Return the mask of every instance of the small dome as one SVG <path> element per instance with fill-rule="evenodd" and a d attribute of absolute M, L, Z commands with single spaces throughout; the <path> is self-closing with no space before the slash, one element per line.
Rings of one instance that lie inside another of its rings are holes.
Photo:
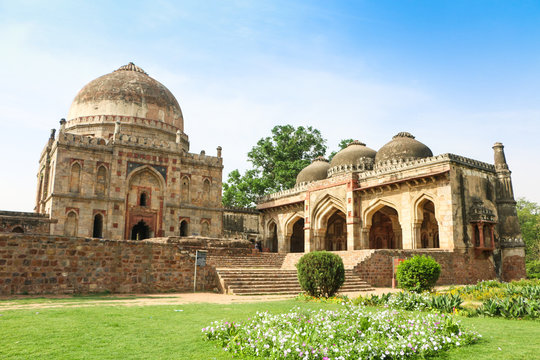
<path fill-rule="evenodd" d="M 302 169 L 298 175 L 297 174 L 296 185 L 309 182 L 325 179 L 327 178 L 327 173 L 330 166 L 327 160 L 322 157 L 318 157 L 313 160 L 311 164 Z"/>
<path fill-rule="evenodd" d="M 392 138 L 393 139 L 378 150 L 375 159 L 376 165 L 388 161 L 408 161 L 423 158 L 432 157 L 433 155 L 432 151 L 424 144 L 416 140 L 414 136 L 407 132 L 400 132 Z"/>
<path fill-rule="evenodd" d="M 149 124 L 153 122 L 161 122 L 171 126 L 170 132 L 176 133 L 176 129 L 183 131 L 183 116 L 178 102 L 172 93 L 162 84 L 148 75 L 145 71 L 131 62 L 110 73 L 93 80 L 81 89 L 73 101 L 69 111 L 67 127 L 71 128 L 71 124 L 79 126 L 85 122 L 81 118 L 92 116 L 116 116 L 140 118 Z"/>
<path fill-rule="evenodd" d="M 332 168 L 336 166 L 347 165 L 358 165 L 362 163 L 367 159 L 374 159 L 376 155 L 376 151 L 368 147 L 363 143 L 357 140 L 355 140 L 348 144 L 348 146 L 337 153 L 332 159 L 330 163 L 330 167 Z"/>

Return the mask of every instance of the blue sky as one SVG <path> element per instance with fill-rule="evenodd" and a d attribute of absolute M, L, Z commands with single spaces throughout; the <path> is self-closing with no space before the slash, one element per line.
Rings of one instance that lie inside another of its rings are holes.
<path fill-rule="evenodd" d="M 192 153 L 203 149 L 212 155 L 221 144 L 225 161 L 224 177 L 235 168 L 246 169 L 246 154 L 258 139 L 269 134 L 276 124 L 310 125 L 320 129 L 331 152 L 342 138 L 357 138 L 377 150 L 399 131 L 410 131 L 437 154 L 450 152 L 487 162 L 493 162 L 492 146 L 495 141 L 503 141 L 513 177 L 515 194 L 540 203 L 540 168 L 537 157 L 540 152 L 540 1 L 169 1 L 87 1 L 0 1 L 0 114 L 0 148 L 4 167 L 0 179 L 0 209 L 32 211 L 38 158 L 52 127 L 58 127 L 58 120 L 66 116 L 72 99 L 86 83 L 127 63 L 133 61 L 170 89 L 177 98 L 184 112 L 185 130 L 190 137 Z"/>

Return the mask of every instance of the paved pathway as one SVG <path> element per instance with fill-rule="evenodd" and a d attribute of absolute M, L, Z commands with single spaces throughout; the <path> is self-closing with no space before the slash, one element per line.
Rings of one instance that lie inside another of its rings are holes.
<path fill-rule="evenodd" d="M 83 297 L 74 299 L 68 296 L 46 296 L 36 299 L 36 303 L 20 303 L 9 301 L 15 299 L 32 299 L 28 296 L 19 296 L 0 299 L 0 310 L 57 308 L 64 307 L 84 307 L 100 305 L 117 306 L 145 306 L 168 305 L 178 305 L 194 303 L 204 303 L 227 304 L 257 302 L 278 301 L 290 299 L 294 298 L 294 295 L 271 295 L 251 296 L 231 295 L 211 293 L 179 293 L 175 294 L 121 294 L 111 295 L 111 297 L 133 296 L 133 298 L 119 299 L 107 299 L 107 297 L 98 300 L 90 299 L 87 300 Z M 399 291 L 398 289 L 384 288 L 378 288 L 369 291 L 350 293 L 345 293 L 349 298 L 353 298 L 359 295 L 376 294 Z M 44 302 L 43 298 L 48 299 L 56 299 L 52 302 Z M 71 299 L 68 301 L 61 301 L 61 299 Z"/>

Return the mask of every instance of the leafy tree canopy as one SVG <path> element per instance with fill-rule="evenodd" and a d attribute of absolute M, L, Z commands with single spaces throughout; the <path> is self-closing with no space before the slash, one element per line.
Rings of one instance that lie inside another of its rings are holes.
<path fill-rule="evenodd" d="M 540 260 L 540 205 L 534 202 L 528 201 L 524 198 L 519 198 L 517 202 L 517 211 L 523 239 L 526 246 L 526 260 L 529 261 Z"/>
<path fill-rule="evenodd" d="M 248 154 L 248 161 L 252 163 L 252 168 L 246 171 L 243 175 L 237 170 L 232 171 L 223 185 L 223 202 L 224 206 L 245 207 L 254 207 L 257 197 L 270 193 L 294 187 L 297 174 L 305 167 L 310 164 L 311 160 L 319 156 L 324 156 L 326 149 L 326 141 L 322 136 L 319 130 L 309 127 L 300 126 L 296 128 L 290 125 L 278 125 L 271 130 L 271 136 L 260 139 Z"/>

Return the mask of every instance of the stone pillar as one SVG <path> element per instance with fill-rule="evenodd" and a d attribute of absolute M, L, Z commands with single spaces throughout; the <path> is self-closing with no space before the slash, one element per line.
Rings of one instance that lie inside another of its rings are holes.
<path fill-rule="evenodd" d="M 304 216 L 304 253 L 315 251 L 316 247 L 314 243 L 314 239 L 312 235 L 312 226 L 310 214 L 310 192 L 307 190 L 303 206 Z"/>
<path fill-rule="evenodd" d="M 347 246 L 347 250 L 354 250 L 360 247 L 360 221 L 359 216 L 356 205 L 357 203 L 355 196 L 354 190 L 357 186 L 357 182 L 354 178 L 347 184 L 346 199 L 346 218 L 347 240 L 346 238 Z"/>
<path fill-rule="evenodd" d="M 181 142 L 181 131 L 179 130 L 177 130 L 176 135 L 176 144 L 180 144 Z"/>
<path fill-rule="evenodd" d="M 369 243 L 369 239 L 370 227 L 366 227 L 368 228 L 361 228 L 360 235 L 360 249 L 365 250 L 363 249 L 368 249 L 370 248 Z"/>
<path fill-rule="evenodd" d="M 402 221 L 400 221 L 400 225 L 402 230 L 402 249 L 414 249 L 418 248 L 416 241 L 415 233 L 419 231 L 420 224 Z"/>

